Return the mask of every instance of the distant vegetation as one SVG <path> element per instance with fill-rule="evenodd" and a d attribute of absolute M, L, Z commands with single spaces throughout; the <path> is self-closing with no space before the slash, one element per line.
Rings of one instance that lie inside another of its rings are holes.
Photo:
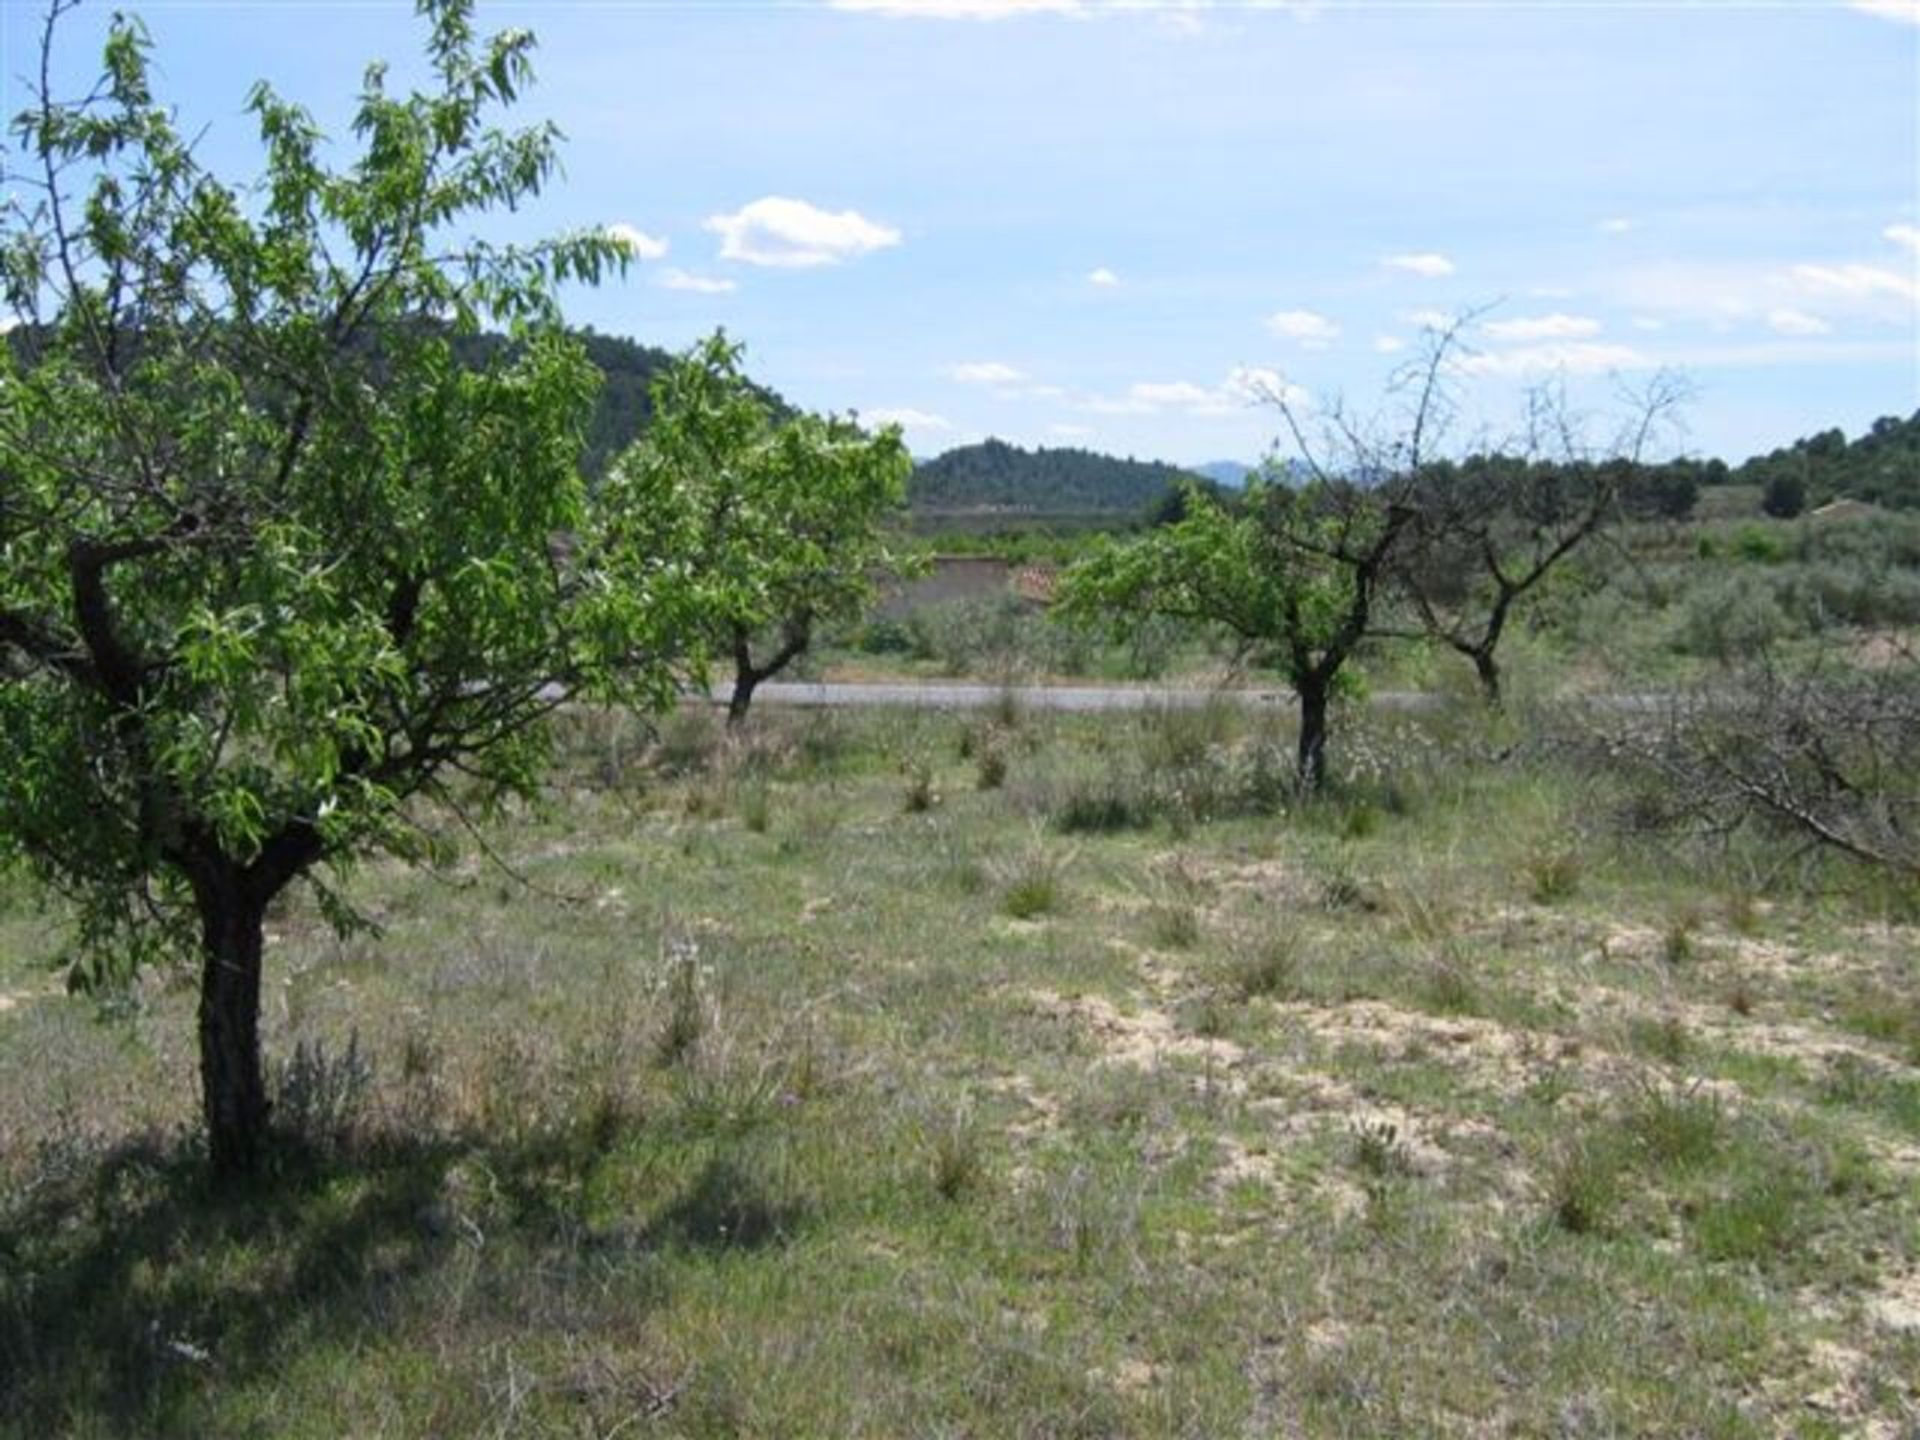
<path fill-rule="evenodd" d="M 1850 442 L 1837 427 L 1746 461 L 1730 474 L 1733 482 L 1761 487 L 1769 513 L 1784 518 L 1843 497 L 1901 509 L 1920 508 L 1920 411 L 1906 419 L 1890 416 L 1879 419 L 1864 433 Z"/>
<path fill-rule="evenodd" d="M 909 492 L 913 509 L 925 512 L 1006 511 L 1061 515 L 1112 513 L 1137 518 L 1196 476 L 1171 464 L 1116 458 L 1077 448 L 1041 448 L 1029 451 L 994 438 L 979 444 L 958 448 L 917 467 Z"/>

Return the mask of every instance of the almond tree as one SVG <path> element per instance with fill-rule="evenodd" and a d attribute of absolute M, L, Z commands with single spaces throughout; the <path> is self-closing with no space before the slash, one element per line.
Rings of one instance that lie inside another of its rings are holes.
<path fill-rule="evenodd" d="M 531 789 L 547 752 L 545 717 L 572 695 L 618 695 L 647 706 L 664 705 L 696 599 L 672 514 L 590 503 L 577 466 L 598 375 L 558 326 L 554 288 L 625 264 L 624 247 L 596 232 L 514 247 L 473 237 L 471 222 L 534 198 L 555 170 L 553 129 L 501 130 L 494 121 L 529 79 L 530 35 L 475 36 L 469 0 L 422 0 L 432 84 L 424 93 L 391 94 L 381 64 L 367 69 L 344 156 L 301 109 L 259 84 L 247 100 L 264 148 L 264 173 L 243 186 L 210 174 L 151 88 L 148 36 L 136 20 L 114 19 L 98 84 L 79 100 L 57 99 L 48 80 L 58 26 L 74 0 L 55 0 L 46 25 L 37 93 L 17 121 L 0 283 L 19 322 L 0 358 L 0 858 L 21 859 L 73 899 L 82 983 L 112 983 L 169 952 L 197 961 L 203 1111 L 212 1167 L 228 1177 L 258 1166 L 270 1124 L 258 1033 L 264 913 L 294 880 L 311 881 L 331 918 L 350 918 L 331 881 L 367 853 L 421 854 L 421 800 L 469 803 Z M 479 370 L 455 365 L 450 341 L 487 323 L 509 325 L 515 343 Z"/>
<path fill-rule="evenodd" d="M 907 562 L 891 548 L 882 524 L 903 506 L 912 463 L 897 426 L 870 435 L 850 419 L 783 412 L 774 399 L 749 381 L 741 368 L 742 348 L 719 333 L 692 349 L 654 383 L 654 425 L 616 467 L 639 505 L 689 515 L 697 531 L 690 542 L 710 591 L 704 623 L 710 649 L 734 662 L 728 724 L 745 719 L 756 688 L 804 654 L 822 623 L 856 616 L 871 602 L 881 577 L 902 572 Z"/>

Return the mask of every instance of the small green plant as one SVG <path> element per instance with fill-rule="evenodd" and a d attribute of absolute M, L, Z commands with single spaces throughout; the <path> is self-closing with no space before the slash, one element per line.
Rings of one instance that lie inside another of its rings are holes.
<path fill-rule="evenodd" d="M 763 780 L 756 780 L 743 787 L 740 797 L 739 812 L 742 824 L 750 833 L 765 834 L 769 828 L 771 812 L 769 785 Z"/>
<path fill-rule="evenodd" d="M 1692 1051 L 1692 1037 L 1685 1023 L 1679 1016 L 1670 1014 L 1657 1020 L 1641 1017 L 1629 1022 L 1628 1037 L 1633 1050 L 1675 1066 L 1685 1063 Z"/>
<path fill-rule="evenodd" d="M 1035 919 L 1058 911 L 1063 901 L 1062 874 L 1071 857 L 1035 846 L 1001 873 L 1001 909 L 1011 918 L 1023 920 Z"/>
<path fill-rule="evenodd" d="M 1056 910 L 1059 900 L 1057 881 L 1050 873 L 1032 872 L 1015 878 L 1002 893 L 1002 909 L 1011 918 L 1023 920 L 1034 919 Z"/>
<path fill-rule="evenodd" d="M 1463 1015 L 1475 1013 L 1479 1007 L 1480 999 L 1478 987 L 1469 968 L 1450 947 L 1429 958 L 1420 968 L 1419 991 L 1422 1002 L 1427 1008 L 1438 1014 Z"/>
<path fill-rule="evenodd" d="M 1667 927 L 1662 938 L 1661 954 L 1663 959 L 1668 965 L 1678 967 L 1686 964 L 1694 958 L 1695 950 L 1693 935 L 1695 922 L 1692 916 L 1683 915 L 1674 918 Z"/>
<path fill-rule="evenodd" d="M 916 761 L 906 766 L 907 784 L 903 799 L 903 809 L 909 814 L 924 813 L 934 808 L 938 800 L 931 767 L 924 762 Z"/>
<path fill-rule="evenodd" d="M 979 753 L 976 768 L 976 788 L 982 791 L 997 790 L 1003 786 L 1007 778 L 1009 766 L 1005 751 L 998 746 L 990 744 Z"/>
<path fill-rule="evenodd" d="M 1063 833 L 1107 833 L 1152 827 L 1156 817 L 1156 808 L 1151 795 L 1142 783 L 1110 775 L 1101 779 L 1076 782 L 1070 786 L 1052 812 L 1052 824 Z"/>
<path fill-rule="evenodd" d="M 1574 897 L 1578 893 L 1582 868 L 1578 854 L 1568 848 L 1532 857 L 1524 865 L 1530 896 L 1537 904 L 1550 905 L 1562 903 Z"/>
<path fill-rule="evenodd" d="M 1598 1235 L 1607 1232 L 1623 1199 L 1626 1157 L 1613 1134 L 1605 1130 L 1578 1135 L 1562 1146 L 1554 1157 L 1547 1176 L 1547 1197 L 1554 1224 L 1574 1235 Z"/>
<path fill-rule="evenodd" d="M 1354 1122 L 1350 1129 L 1352 1162 L 1365 1175 L 1375 1180 L 1384 1180 L 1409 1175 L 1414 1171 L 1411 1154 L 1396 1124 L 1382 1117 Z"/>
<path fill-rule="evenodd" d="M 1257 998 L 1286 999 L 1298 994 L 1300 986 L 1300 965 L 1297 945 L 1291 935 L 1275 934 L 1236 952 L 1226 965 L 1226 985 L 1243 1000 Z"/>
<path fill-rule="evenodd" d="M 1727 1142 L 1727 1119 L 1719 1098 L 1696 1084 L 1681 1087 L 1656 1083 L 1645 1085 L 1623 1116 L 1624 1132 L 1631 1137 L 1638 1153 L 1651 1164 L 1667 1171 L 1681 1172 L 1702 1168 L 1718 1156 Z"/>
<path fill-rule="evenodd" d="M 1790 1248 L 1807 1226 L 1815 1196 L 1805 1176 L 1792 1164 L 1771 1164 L 1739 1177 L 1739 1182 L 1713 1195 L 1693 1213 L 1690 1229 L 1691 1238 L 1702 1254 L 1713 1261 L 1762 1262 Z"/>
<path fill-rule="evenodd" d="M 1153 944 L 1162 949 L 1182 950 L 1191 949 L 1200 942 L 1200 924 L 1198 914 L 1194 906 L 1183 902 L 1171 902 L 1157 905 L 1152 912 L 1150 931 Z"/>
<path fill-rule="evenodd" d="M 984 1176 L 984 1157 L 978 1128 L 969 1114 L 957 1112 L 937 1120 L 930 1128 L 929 1139 L 931 1175 L 934 1190 L 943 1200 L 956 1201 L 978 1188 Z"/>
<path fill-rule="evenodd" d="M 357 1029 L 350 1034 L 345 1049 L 332 1053 L 320 1038 L 298 1040 L 291 1056 L 277 1068 L 274 1087 L 274 1116 L 280 1131 L 306 1143 L 327 1147 L 343 1144 L 355 1127 L 373 1086 L 373 1066 L 361 1049 Z"/>
<path fill-rule="evenodd" d="M 663 986 L 666 1014 L 655 1048 L 657 1058 L 664 1067 L 679 1064 L 694 1055 L 706 1030 L 708 1019 L 697 947 L 688 942 L 670 947 L 670 961 Z"/>

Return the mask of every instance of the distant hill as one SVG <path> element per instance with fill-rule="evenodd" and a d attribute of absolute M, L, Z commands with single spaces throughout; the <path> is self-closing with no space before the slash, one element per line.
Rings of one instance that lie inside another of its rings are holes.
<path fill-rule="evenodd" d="M 1750 459 L 1732 469 L 1729 479 L 1736 484 L 1766 487 L 1784 479 L 1798 484 L 1807 506 L 1817 506 L 1842 497 L 1903 509 L 1920 508 L 1920 411 L 1905 419 L 1889 416 L 1876 420 L 1866 432 L 1849 442 L 1841 430 L 1832 429 Z"/>
<path fill-rule="evenodd" d="M 1217 460 L 1193 467 L 1194 473 L 1222 485 L 1237 487 L 1244 485 L 1247 478 L 1256 471 L 1257 467 L 1232 460 Z"/>
<path fill-rule="evenodd" d="M 910 485 L 911 508 L 922 513 L 997 512 L 1064 515 L 1105 514 L 1140 516 L 1157 506 L 1184 481 L 1194 478 L 1193 473 L 1169 464 L 1118 458 L 1076 448 L 1042 448 L 1028 450 L 991 438 L 978 444 L 959 447 L 917 467 Z"/>

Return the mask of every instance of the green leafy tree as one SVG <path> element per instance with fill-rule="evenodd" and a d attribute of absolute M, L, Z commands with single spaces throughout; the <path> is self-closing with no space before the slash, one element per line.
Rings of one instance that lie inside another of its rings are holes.
<path fill-rule="evenodd" d="M 390 94 L 381 64 L 367 69 L 345 163 L 336 165 L 310 116 L 260 84 L 247 101 L 265 150 L 259 183 L 237 187 L 206 171 L 151 88 L 147 36 L 136 20 L 113 21 L 98 87 L 79 103 L 40 92 L 19 119 L 0 284 L 20 322 L 0 363 L 0 858 L 23 859 L 72 898 L 78 918 L 76 980 L 106 984 L 169 952 L 198 962 L 202 1101 L 212 1166 L 227 1176 L 257 1167 L 270 1128 L 258 1029 L 264 913 L 295 879 L 310 880 L 337 924 L 352 920 L 332 883 L 360 855 L 420 856 L 430 845 L 421 798 L 461 807 L 532 789 L 548 749 L 543 719 L 572 695 L 613 695 L 661 706 L 697 596 L 674 546 L 686 537 L 672 513 L 591 506 L 577 464 L 598 381 L 579 345 L 559 332 L 554 287 L 623 265 L 624 247 L 598 233 L 503 247 L 467 235 L 466 223 L 533 198 L 555 169 L 552 129 L 501 130 L 492 119 L 529 80 L 530 35 L 475 36 L 469 0 L 424 0 L 431 88 Z M 488 322 L 509 325 L 514 341 L 478 370 L 456 364 L 451 343 Z M 42 46 L 48 56 L 68 0 L 56 0 Z"/>
<path fill-rule="evenodd" d="M 1062 615 L 1081 622 L 1103 623 L 1122 638 L 1154 616 L 1216 626 L 1233 636 L 1244 658 L 1279 671 L 1296 692 L 1299 715 L 1297 766 L 1301 789 L 1314 792 L 1325 784 L 1331 703 L 1347 679 L 1344 668 L 1368 633 L 1394 550 L 1413 516 L 1378 492 L 1323 478 L 1295 487 L 1254 478 L 1239 501 L 1230 505 L 1195 487 L 1182 518 L 1130 543 L 1110 542 L 1062 576 L 1058 602 Z"/>
<path fill-rule="evenodd" d="M 903 505 L 913 464 L 896 426 L 870 436 L 850 419 L 784 412 L 741 371 L 742 348 L 718 333 L 690 351 L 655 382 L 653 427 L 616 467 L 639 503 L 693 516 L 698 567 L 712 584 L 705 621 L 711 650 L 729 657 L 735 668 L 728 723 L 744 719 L 756 688 L 806 651 L 821 624 L 856 616 L 872 601 L 879 578 L 900 571 L 907 562 L 891 550 L 882 525 Z"/>
<path fill-rule="evenodd" d="M 1783 467 L 1772 474 L 1765 485 L 1761 505 L 1764 512 L 1773 518 L 1790 519 L 1797 517 L 1807 508 L 1807 486 L 1804 473 L 1798 469 Z"/>

